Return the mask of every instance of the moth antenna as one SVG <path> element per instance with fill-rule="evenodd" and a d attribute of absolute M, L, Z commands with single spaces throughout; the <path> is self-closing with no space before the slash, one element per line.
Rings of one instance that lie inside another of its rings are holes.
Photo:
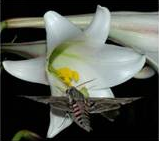
<path fill-rule="evenodd" d="M 95 86 L 96 88 L 97 86 L 98 85 L 93 85 L 87 88 L 90 90 L 96 90 Z"/>
<path fill-rule="evenodd" d="M 77 88 L 81 86 L 91 82 L 95 80 L 96 79 L 91 79 L 93 80 L 89 80 L 78 85 L 75 87 Z"/>
<path fill-rule="evenodd" d="M 58 128 L 59 128 L 63 125 L 66 120 L 67 116 L 69 118 L 70 117 L 68 113 L 67 113 L 62 123 L 61 124 Z"/>

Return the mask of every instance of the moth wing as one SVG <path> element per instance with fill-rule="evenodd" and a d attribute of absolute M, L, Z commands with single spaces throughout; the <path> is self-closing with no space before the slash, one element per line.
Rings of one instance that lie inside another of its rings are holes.
<path fill-rule="evenodd" d="M 88 106 L 88 112 L 93 114 L 94 113 L 100 113 L 107 112 L 113 110 L 119 109 L 120 107 L 120 105 L 119 104 L 105 103 L 102 102 L 102 104 L 100 101 L 96 101 L 92 106 Z"/>
<path fill-rule="evenodd" d="M 120 111 L 118 110 L 112 110 L 110 111 L 109 111 L 101 113 L 101 115 L 107 119 L 112 122 L 115 120 L 118 115 L 120 115 Z"/>
<path fill-rule="evenodd" d="M 131 103 L 137 100 L 141 99 L 141 97 L 131 97 L 129 98 L 105 98 L 102 100 L 107 100 L 111 102 L 112 103 L 117 103 L 121 105 L 123 105 Z"/>
<path fill-rule="evenodd" d="M 56 102 L 52 102 L 50 103 L 51 109 L 55 109 L 63 111 L 73 112 L 74 111 L 70 108 L 69 101 L 67 99 L 63 98 L 64 99 L 57 100 Z"/>
<path fill-rule="evenodd" d="M 109 111 L 118 109 L 122 106 L 121 105 L 129 104 L 127 103 L 132 103 L 132 102 L 137 100 L 141 98 L 142 97 L 133 97 L 131 98 L 88 98 L 88 102 L 89 104 L 87 108 L 88 108 L 89 113 L 100 113 Z"/>
<path fill-rule="evenodd" d="M 29 99 L 30 99 L 34 101 L 46 104 L 50 104 L 51 106 L 51 108 L 58 109 L 58 110 L 67 111 L 71 112 L 72 110 L 70 108 L 69 103 L 69 99 L 66 97 L 61 97 L 47 96 L 21 96 Z"/>

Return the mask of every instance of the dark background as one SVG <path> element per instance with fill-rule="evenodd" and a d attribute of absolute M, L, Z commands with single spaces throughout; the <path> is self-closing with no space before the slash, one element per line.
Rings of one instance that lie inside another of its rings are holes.
<path fill-rule="evenodd" d="M 113 123 L 108 121 L 99 115 L 91 115 L 91 121 L 93 130 L 90 134 L 81 129 L 75 124 L 73 124 L 52 139 L 53 141 L 70 140 L 143 140 L 150 140 L 154 139 L 157 140 L 158 136 L 158 74 L 149 79 L 141 80 L 132 79 L 127 82 L 112 88 L 113 91 L 116 97 L 143 96 L 144 98 L 130 105 L 125 106 L 120 110 L 121 114 Z M 2 71 L 1 76 L 1 104 L 2 118 L 1 122 L 2 124 L 2 141 L 10 141 L 16 132 L 23 129 L 27 129 L 37 133 L 45 138 L 49 124 L 49 107 L 42 104 L 30 101 L 29 100 L 17 97 L 17 95 L 50 95 L 49 87 L 42 85 L 23 81 L 12 76 L 5 71 Z M 108 7 L 110 11 L 158 11 L 158 5 L 157 1 L 122 1 L 106 0 L 104 1 L 78 2 L 76 1 L 72 2 L 68 1 L 62 2 L 63 1 L 39 2 L 32 1 L 24 2 L 25 1 L 17 2 L 7 2 L 2 1 L 1 6 L 2 9 L 1 20 L 17 17 L 26 17 L 43 16 L 46 11 L 50 10 L 54 10 L 63 15 L 94 13 L 96 9 L 96 5 L 99 4 L 102 6 Z M 15 35 L 17 36 L 16 42 L 45 39 L 45 33 L 44 29 L 13 29 L 11 30 L 4 30 L 1 35 L 2 42 L 11 42 Z M 25 59 L 12 54 L 3 54 L 1 58 L 3 60 L 14 60 Z"/>

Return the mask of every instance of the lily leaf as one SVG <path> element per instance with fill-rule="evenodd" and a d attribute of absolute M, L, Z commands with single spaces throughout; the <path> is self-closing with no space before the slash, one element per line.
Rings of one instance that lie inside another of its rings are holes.
<path fill-rule="evenodd" d="M 12 139 L 12 141 L 22 141 L 22 139 L 29 140 L 30 141 L 34 141 L 45 140 L 37 134 L 28 130 L 21 130 L 17 132 Z"/>

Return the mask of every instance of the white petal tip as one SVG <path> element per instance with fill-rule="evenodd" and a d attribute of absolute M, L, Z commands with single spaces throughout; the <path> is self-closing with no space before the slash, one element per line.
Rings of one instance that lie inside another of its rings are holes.
<path fill-rule="evenodd" d="M 49 129 L 47 134 L 47 138 L 52 138 L 62 131 L 63 130 L 72 124 L 73 121 L 72 120 L 70 117 L 66 116 L 66 113 L 59 111 L 57 111 L 55 109 L 54 113 L 56 111 L 56 114 L 53 114 L 51 111 L 50 114 L 50 124 Z M 62 116 L 59 116 L 55 115 L 58 113 L 60 115 Z"/>
<path fill-rule="evenodd" d="M 100 6 L 102 5 L 97 5 L 97 9 L 105 9 L 105 7 Z"/>
<path fill-rule="evenodd" d="M 109 12 L 108 8 L 104 7 L 100 5 L 97 5 L 97 10 L 100 10 L 104 12 Z"/>
<path fill-rule="evenodd" d="M 10 65 L 14 62 L 12 61 L 3 61 L 2 64 L 5 70 L 10 74 L 14 76 L 15 74 L 15 72 L 13 68 L 12 70 L 12 65 Z"/>
<path fill-rule="evenodd" d="M 44 65 L 44 61 L 45 61 L 43 57 L 39 58 L 27 60 L 19 61 L 3 61 L 3 63 L 2 63 L 4 67 L 4 68 L 7 72 L 13 76 L 14 76 L 20 79 L 31 82 L 43 84 L 48 85 L 48 82 L 45 75 Z"/>
<path fill-rule="evenodd" d="M 17 62 L 19 61 L 15 62 L 17 61 L 5 61 L 2 63 L 4 68 L 7 72 L 13 76 L 18 78 L 21 79 L 28 81 L 27 77 L 26 76 L 25 74 L 25 78 L 23 74 L 25 73 L 21 72 L 21 70 L 18 65 Z"/>
<path fill-rule="evenodd" d="M 109 10 L 105 7 L 103 7 L 99 5 L 97 7 L 95 16 L 94 16 L 92 21 L 88 27 L 85 31 L 85 33 L 86 35 L 94 40 L 98 40 L 104 43 L 106 40 L 108 36 L 110 25 L 110 20 L 111 16 Z"/>
<path fill-rule="evenodd" d="M 77 27 L 73 24 L 67 19 L 54 11 L 49 11 L 45 13 L 44 17 L 45 25 L 47 36 L 47 50 L 48 52 L 51 51 L 57 46 L 65 41 L 78 36 L 82 34 L 82 31 Z"/>
<path fill-rule="evenodd" d="M 46 19 L 51 18 L 55 16 L 60 16 L 57 12 L 53 11 L 49 11 L 44 14 L 44 19 Z M 51 20 L 53 19 L 49 19 Z"/>
<path fill-rule="evenodd" d="M 5 70 L 8 72 L 8 61 L 3 61 L 2 64 Z"/>
<path fill-rule="evenodd" d="M 155 71 L 151 68 L 147 66 L 145 67 L 138 73 L 134 76 L 134 78 L 139 79 L 146 79 L 151 77 L 155 75 Z"/>

